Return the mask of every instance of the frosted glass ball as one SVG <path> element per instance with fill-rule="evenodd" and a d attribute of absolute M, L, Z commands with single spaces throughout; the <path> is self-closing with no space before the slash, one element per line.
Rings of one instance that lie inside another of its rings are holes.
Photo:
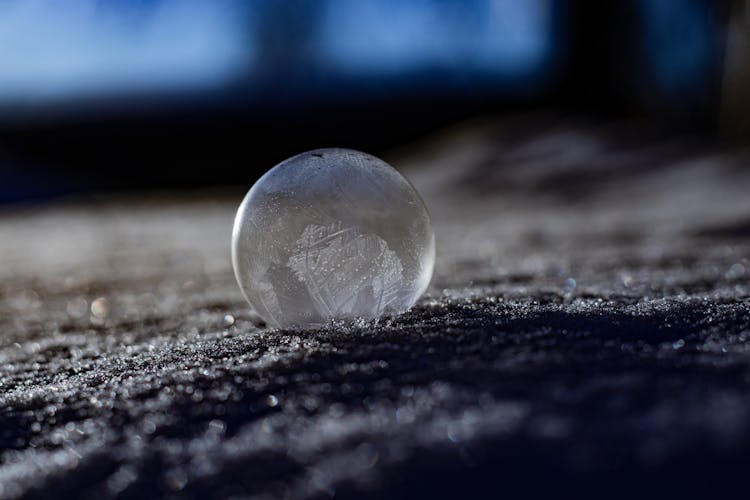
<path fill-rule="evenodd" d="M 237 212 L 232 234 L 232 258 L 236 279 L 248 302 L 270 326 L 282 327 L 322 325 L 336 319 L 376 318 L 382 315 L 400 313 L 410 308 L 427 288 L 433 271 L 435 256 L 434 234 L 425 204 L 410 183 L 386 162 L 367 154 L 349 149 L 321 149 L 297 155 L 277 165 L 261 177 L 248 192 Z"/>

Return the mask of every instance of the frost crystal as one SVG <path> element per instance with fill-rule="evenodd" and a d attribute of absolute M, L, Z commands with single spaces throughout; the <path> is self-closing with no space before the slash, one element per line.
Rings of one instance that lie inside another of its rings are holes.
<path fill-rule="evenodd" d="M 400 260 L 383 239 L 374 234 L 362 235 L 353 228 L 341 228 L 341 223 L 328 226 L 308 225 L 295 245 L 294 252 L 289 259 L 288 265 L 305 285 L 319 314 L 329 317 L 351 316 L 364 309 L 370 304 L 378 311 L 386 309 L 399 296 L 399 284 L 402 279 L 402 268 Z"/>

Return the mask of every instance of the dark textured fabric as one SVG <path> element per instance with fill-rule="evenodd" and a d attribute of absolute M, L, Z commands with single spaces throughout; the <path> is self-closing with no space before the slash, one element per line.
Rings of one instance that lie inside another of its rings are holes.
<path fill-rule="evenodd" d="M 160 194 L 0 211 L 0 497 L 106 498 L 110 497 L 409 498 L 543 497 L 608 498 L 744 498 L 750 451 L 750 172 L 741 156 L 707 146 L 698 138 L 635 133 L 627 126 L 523 117 L 464 126 L 387 158 L 414 182 L 433 214 L 439 257 L 430 292 L 407 314 L 374 322 L 335 325 L 315 331 L 269 331 L 243 300 L 232 275 L 229 253 L 230 224 L 243 192 L 174 197 Z"/>

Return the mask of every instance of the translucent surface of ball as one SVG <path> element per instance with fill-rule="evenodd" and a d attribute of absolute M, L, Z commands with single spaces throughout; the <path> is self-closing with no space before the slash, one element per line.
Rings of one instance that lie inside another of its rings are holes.
<path fill-rule="evenodd" d="M 405 178 L 384 161 L 365 153 L 344 149 L 321 149 L 300 154 L 277 165 L 258 180 L 246 195 L 235 218 L 232 240 L 232 260 L 237 281 L 249 303 L 271 327 L 313 326 L 324 324 L 334 319 L 371 318 L 403 312 L 410 308 L 427 288 L 433 271 L 435 256 L 434 236 L 428 212 L 420 196 Z"/>

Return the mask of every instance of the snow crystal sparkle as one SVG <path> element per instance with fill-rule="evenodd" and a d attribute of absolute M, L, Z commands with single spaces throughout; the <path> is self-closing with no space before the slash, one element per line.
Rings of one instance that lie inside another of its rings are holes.
<path fill-rule="evenodd" d="M 416 191 L 403 176 L 382 160 L 361 152 L 343 149 L 322 149 L 300 154 L 279 164 L 260 178 L 247 194 L 235 218 L 232 240 L 232 258 L 236 278 L 247 300 L 269 325 L 279 327 L 321 325 L 333 319 L 370 318 L 403 312 L 411 307 L 428 286 L 432 274 L 435 257 L 434 235 L 426 207 Z"/>

